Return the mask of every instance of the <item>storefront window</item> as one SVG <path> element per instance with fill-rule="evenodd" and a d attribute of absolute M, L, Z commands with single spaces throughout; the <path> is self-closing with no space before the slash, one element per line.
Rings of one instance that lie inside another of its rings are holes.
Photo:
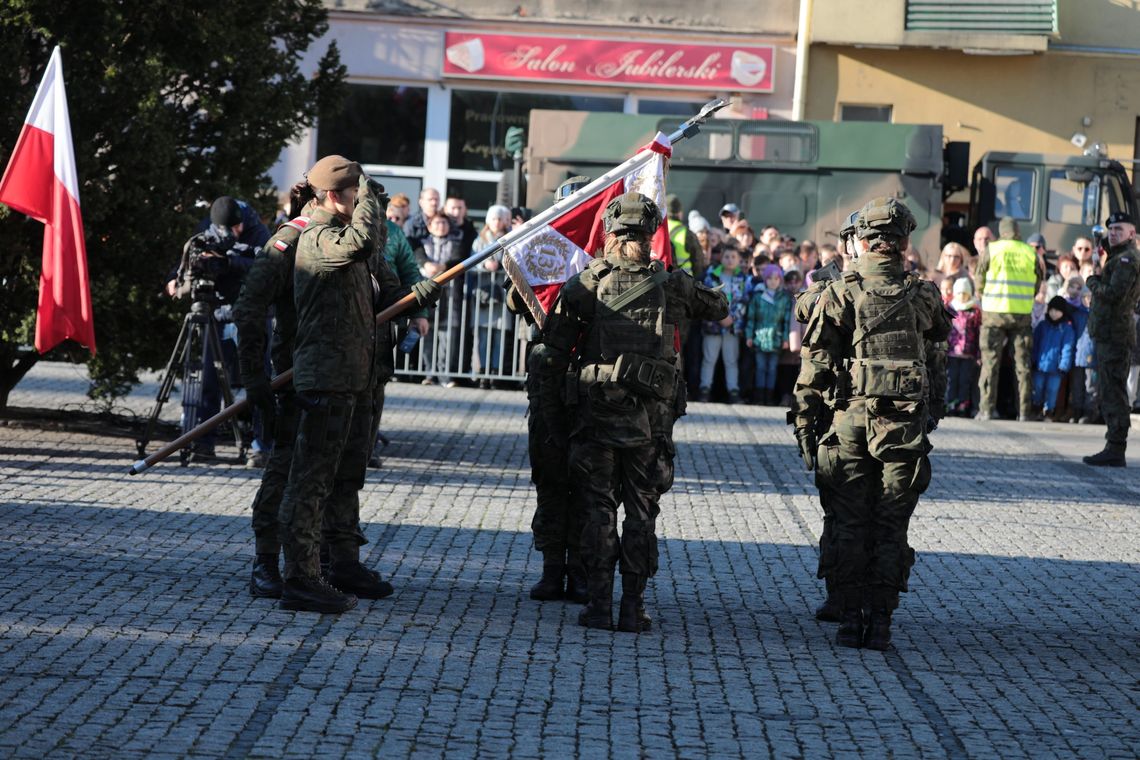
<path fill-rule="evenodd" d="M 458 196 L 466 201 L 470 216 L 481 218 L 485 215 L 486 209 L 498 202 L 498 184 L 493 182 L 487 182 L 471 180 L 449 180 L 447 194 L 451 196 Z"/>
<path fill-rule="evenodd" d="M 533 109 L 549 109 L 594 112 L 622 112 L 623 102 L 622 98 L 507 92 L 457 90 L 452 92 L 449 167 L 455 169 L 499 171 L 510 166 L 511 162 L 503 145 L 507 127 L 520 126 L 525 130 L 529 124 L 529 112 Z"/>
<path fill-rule="evenodd" d="M 347 156 L 365 164 L 409 166 L 422 166 L 424 162 L 424 147 L 426 131 L 427 89 L 401 86 L 350 85 L 346 96 L 339 109 L 320 115 L 317 132 L 317 155 L 337 154 Z"/>

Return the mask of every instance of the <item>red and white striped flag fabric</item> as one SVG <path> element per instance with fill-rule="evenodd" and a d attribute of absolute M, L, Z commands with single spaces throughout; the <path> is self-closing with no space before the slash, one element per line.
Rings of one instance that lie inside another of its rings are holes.
<path fill-rule="evenodd" d="M 76 169 L 63 76 L 60 49 L 56 46 L 0 183 L 0 202 L 45 224 L 41 278 L 34 346 L 42 354 L 69 338 L 88 348 L 94 356 L 96 350 L 91 299 Z"/>
<path fill-rule="evenodd" d="M 663 214 L 662 223 L 652 239 L 653 257 L 672 265 L 672 247 L 664 221 L 665 205 L 665 178 L 667 161 L 672 152 L 668 137 L 659 132 L 651 143 L 638 151 L 638 155 L 648 151 L 648 160 L 640 163 L 608 185 L 597 189 L 593 194 L 584 194 L 573 207 L 545 224 L 540 224 L 526 234 L 504 245 L 504 267 L 514 286 L 518 289 L 540 326 L 562 286 L 570 277 L 585 269 L 592 257 L 601 255 L 605 236 L 602 217 L 604 210 L 611 200 L 627 192 L 636 191 L 654 200 Z"/>

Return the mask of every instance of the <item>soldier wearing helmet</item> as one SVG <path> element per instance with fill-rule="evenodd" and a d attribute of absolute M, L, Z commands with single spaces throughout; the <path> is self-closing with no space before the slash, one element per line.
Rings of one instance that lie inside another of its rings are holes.
<path fill-rule="evenodd" d="M 862 208 L 852 224 L 856 257 L 853 269 L 828 282 L 814 297 L 797 300 L 797 316 L 807 321 L 793 406 L 789 416 L 808 470 L 814 469 L 825 512 L 825 529 L 821 541 L 820 571 L 827 581 L 832 609 L 839 617 L 838 644 L 851 647 L 889 649 L 891 618 L 915 557 L 907 542 L 908 520 L 930 479 L 929 436 L 941 416 L 945 384 L 945 343 L 951 325 L 936 287 L 904 271 L 903 250 L 916 221 L 907 207 L 893 198 L 875 198 Z"/>
<path fill-rule="evenodd" d="M 570 481 L 576 484 L 582 519 L 581 549 L 587 572 L 589 602 L 578 619 L 586 627 L 613 629 L 612 600 L 615 567 L 620 559 L 622 596 L 617 629 L 637 633 L 650 628 L 642 597 L 649 578 L 658 570 L 655 528 L 660 496 L 671 488 L 673 477 L 672 423 L 684 413 L 684 386 L 679 373 L 679 326 L 685 319 L 712 320 L 725 318 L 729 310 L 724 295 L 698 284 L 686 272 L 670 271 L 650 259 L 650 238 L 663 219 L 656 203 L 634 191 L 613 199 L 604 212 L 605 241 L 603 255 L 566 282 L 545 324 L 539 358 L 541 409 L 552 439 L 569 444 Z M 616 528 L 619 500 L 625 509 L 622 536 Z"/>
<path fill-rule="evenodd" d="M 530 598 L 538 601 L 567 600 L 581 604 L 587 601 L 586 578 L 579 551 L 581 523 L 569 473 L 565 440 L 551 438 L 547 422 L 539 406 L 539 373 L 537 363 L 543 354 L 538 343 L 542 333 L 533 325 L 527 361 L 528 431 L 528 451 L 531 468 L 531 479 L 536 491 L 536 509 L 531 523 L 535 549 L 543 554 L 542 578 L 530 588 Z M 591 182 L 586 176 L 574 176 L 562 183 L 555 191 L 555 202 L 561 201 Z M 507 306 L 510 310 L 533 323 L 533 318 L 517 289 L 508 284 Z M 570 421 L 563 419 L 559 421 L 560 429 L 565 429 Z"/>

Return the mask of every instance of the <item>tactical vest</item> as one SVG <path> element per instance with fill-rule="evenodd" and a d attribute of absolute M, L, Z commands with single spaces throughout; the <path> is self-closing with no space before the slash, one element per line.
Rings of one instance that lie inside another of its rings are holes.
<path fill-rule="evenodd" d="M 674 326 L 666 321 L 666 291 L 664 285 L 667 275 L 659 261 L 633 270 L 613 267 L 603 259 L 596 259 L 588 265 L 598 275 L 594 315 L 581 346 L 582 380 L 588 384 L 595 382 L 616 382 L 637 392 L 671 400 L 675 389 L 676 375 L 674 339 Z"/>
<path fill-rule="evenodd" d="M 1027 244 L 1016 240 L 1003 239 L 990 242 L 988 246 L 989 263 L 982 298 L 982 312 L 1018 314 L 1030 314 L 1033 308 L 1036 286 L 1037 259 L 1035 250 Z"/>
<path fill-rule="evenodd" d="M 918 315 L 914 300 L 922 283 L 912 275 L 895 282 L 879 280 L 868 283 L 856 272 L 846 272 L 843 276 L 854 301 L 855 329 L 852 338 L 852 358 L 850 362 L 850 395 L 856 397 L 900 399 L 918 401 L 925 398 L 927 385 L 925 345 L 918 328 Z"/>
<path fill-rule="evenodd" d="M 674 253 L 673 264 L 692 275 L 692 261 L 685 244 L 688 230 L 680 220 L 668 219 L 668 230 Z"/>

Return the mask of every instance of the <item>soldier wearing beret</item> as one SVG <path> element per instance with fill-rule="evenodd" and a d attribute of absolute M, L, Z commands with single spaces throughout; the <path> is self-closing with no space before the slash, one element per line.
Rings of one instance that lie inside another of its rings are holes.
<path fill-rule="evenodd" d="M 1101 452 L 1082 458 L 1085 463 L 1094 466 L 1124 467 L 1127 438 L 1130 425 L 1130 412 L 1126 386 L 1131 354 L 1136 338 L 1133 316 L 1140 296 L 1140 258 L 1137 251 L 1135 221 L 1125 212 L 1115 212 L 1107 218 L 1108 238 L 1107 259 L 1100 275 L 1089 276 L 1087 284 L 1092 296 L 1087 330 L 1095 345 L 1101 411 L 1106 423 L 1105 447 Z"/>
<path fill-rule="evenodd" d="M 283 609 L 338 613 L 355 607 L 358 597 L 379 599 L 392 594 L 392 586 L 358 561 L 359 546 L 366 542 L 359 528 L 359 490 L 363 484 L 371 444 L 376 336 L 374 314 L 401 296 L 398 281 L 386 264 L 374 274 L 368 267 L 386 241 L 383 188 L 366 177 L 358 164 L 340 156 L 328 156 L 317 162 L 307 175 L 317 204 L 298 241 L 294 277 L 294 301 L 297 313 L 293 382 L 300 414 L 289 476 L 279 513 L 280 535 L 285 557 L 285 575 L 280 604 Z M 323 533 L 332 563 L 326 580 L 320 572 L 319 545 Z M 422 283 L 412 290 L 426 303 L 438 297 L 438 290 Z"/>

